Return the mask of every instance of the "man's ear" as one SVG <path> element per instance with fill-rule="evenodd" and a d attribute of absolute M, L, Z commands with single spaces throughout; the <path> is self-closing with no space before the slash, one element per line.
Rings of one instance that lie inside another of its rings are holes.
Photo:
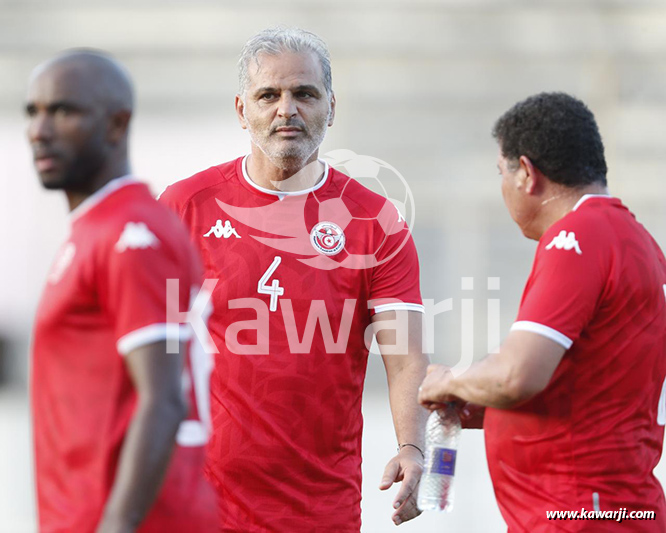
<path fill-rule="evenodd" d="M 108 139 L 111 144 L 116 145 L 127 138 L 132 112 L 129 110 L 119 110 L 110 115 L 108 134 Z"/>
<path fill-rule="evenodd" d="M 535 193 L 540 182 L 541 174 L 540 172 L 527 156 L 522 155 L 519 160 L 519 164 L 522 171 L 521 176 L 525 192 L 530 195 Z"/>
<path fill-rule="evenodd" d="M 331 94 L 330 104 L 330 108 L 328 120 L 328 127 L 330 127 L 333 125 L 335 116 L 336 99 L 334 93 Z"/>
<path fill-rule="evenodd" d="M 237 94 L 235 98 L 235 107 L 238 119 L 240 124 L 243 129 L 247 129 L 247 124 L 244 113 L 245 105 L 243 100 L 240 94 Z"/>

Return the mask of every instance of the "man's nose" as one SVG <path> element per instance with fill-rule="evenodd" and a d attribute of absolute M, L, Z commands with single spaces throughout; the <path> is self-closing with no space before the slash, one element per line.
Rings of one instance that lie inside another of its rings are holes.
<path fill-rule="evenodd" d="M 295 99 L 288 92 L 284 92 L 281 96 L 279 103 L 278 112 L 278 116 L 286 118 L 291 118 L 297 115 L 298 112 Z"/>
<path fill-rule="evenodd" d="M 29 142 L 42 142 L 51 140 L 53 133 L 53 127 L 52 118 L 46 113 L 37 113 L 30 118 L 27 131 Z"/>

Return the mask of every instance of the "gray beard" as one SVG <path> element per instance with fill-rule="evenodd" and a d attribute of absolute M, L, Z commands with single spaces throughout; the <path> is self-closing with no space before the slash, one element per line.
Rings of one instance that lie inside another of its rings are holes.
<path fill-rule="evenodd" d="M 324 141 L 327 126 L 325 122 L 320 131 L 310 132 L 315 134 L 310 136 L 304 142 L 285 149 L 280 149 L 267 143 L 267 147 L 254 133 L 252 129 L 248 128 L 249 135 L 253 143 L 262 151 L 275 167 L 285 170 L 293 170 L 298 171 L 302 169 Z"/>

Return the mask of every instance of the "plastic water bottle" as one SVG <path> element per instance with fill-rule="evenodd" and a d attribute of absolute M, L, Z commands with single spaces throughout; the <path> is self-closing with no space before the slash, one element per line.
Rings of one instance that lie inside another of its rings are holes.
<path fill-rule="evenodd" d="M 453 403 L 449 403 L 446 408 L 432 412 L 427 421 L 425 441 L 426 445 L 424 468 L 420 483 L 417 504 L 420 510 L 424 511 L 428 510 L 451 511 L 453 504 L 453 483 L 457 450 L 461 429 L 461 422 Z"/>

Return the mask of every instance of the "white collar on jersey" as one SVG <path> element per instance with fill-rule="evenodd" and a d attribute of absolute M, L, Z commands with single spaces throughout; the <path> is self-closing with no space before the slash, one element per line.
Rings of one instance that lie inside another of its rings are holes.
<path fill-rule="evenodd" d="M 138 180 L 131 175 L 127 175 L 113 179 L 87 198 L 73 210 L 69 214 L 69 219 L 72 223 L 95 206 L 112 193 L 121 188 L 127 185 L 138 183 Z"/>
<path fill-rule="evenodd" d="M 264 188 L 255 183 L 249 176 L 247 172 L 247 164 L 248 154 L 242 159 L 242 173 L 245 180 L 254 188 L 264 193 L 275 195 L 281 200 L 287 196 L 297 196 L 307 194 L 317 190 L 325 184 L 329 175 L 329 166 L 326 161 L 319 159 L 317 160 L 324 164 L 324 176 L 315 186 L 307 189 L 296 191 L 277 191 Z"/>
<path fill-rule="evenodd" d="M 596 197 L 605 198 L 613 198 L 608 194 L 585 194 L 579 199 L 573 208 L 572 211 L 576 211 L 585 201 L 591 198 L 598 198 Z"/>

